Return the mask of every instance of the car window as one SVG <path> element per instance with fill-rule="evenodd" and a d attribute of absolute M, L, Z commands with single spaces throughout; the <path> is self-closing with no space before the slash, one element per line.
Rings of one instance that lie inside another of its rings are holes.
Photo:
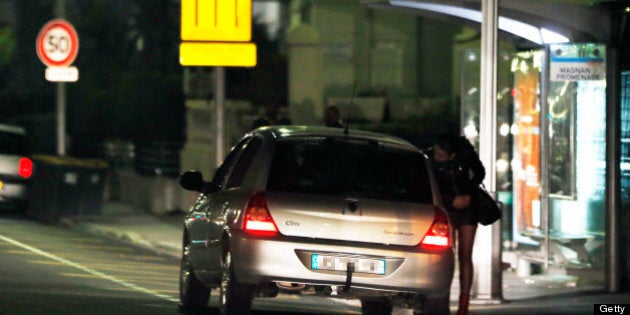
<path fill-rule="evenodd" d="M 23 155 L 29 154 L 29 148 L 26 137 L 22 135 L 14 133 L 4 132 L 0 132 L 0 154 Z"/>
<path fill-rule="evenodd" d="M 238 143 L 230 152 L 224 160 L 220 167 L 218 168 L 212 181 L 213 186 L 217 187 L 220 189 L 224 189 L 224 184 L 238 157 L 242 150 L 250 139 L 251 138 L 247 138 Z"/>
<path fill-rule="evenodd" d="M 236 163 L 228 181 L 226 185 L 226 189 L 228 189 L 240 186 L 248 169 L 252 162 L 256 152 L 263 140 L 258 137 L 255 137 L 245 145 L 243 149 L 243 153 L 239 157 Z"/>
<path fill-rule="evenodd" d="M 267 190 L 280 191 L 345 195 L 357 195 L 369 198 L 430 203 L 432 202 L 432 194 L 425 156 L 417 152 L 365 141 L 328 140 L 320 139 L 289 139 L 279 141 L 275 147 L 269 176 Z"/>

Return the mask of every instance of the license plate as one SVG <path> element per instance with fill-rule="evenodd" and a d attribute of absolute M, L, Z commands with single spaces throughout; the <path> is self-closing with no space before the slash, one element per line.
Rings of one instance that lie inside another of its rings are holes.
<path fill-rule="evenodd" d="M 312 254 L 311 261 L 311 270 L 318 270 L 346 271 L 349 262 L 354 264 L 354 272 L 385 275 L 386 260 L 382 259 L 378 259 L 360 258 L 337 256 L 314 254 Z"/>

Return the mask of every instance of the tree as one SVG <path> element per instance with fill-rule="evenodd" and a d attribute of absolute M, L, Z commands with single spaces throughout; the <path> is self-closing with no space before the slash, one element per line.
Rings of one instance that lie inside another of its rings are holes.
<path fill-rule="evenodd" d="M 257 47 L 257 65 L 253 68 L 228 68 L 227 73 L 227 96 L 230 98 L 242 99 L 250 101 L 253 105 L 258 107 L 267 106 L 286 106 L 288 94 L 287 75 L 287 67 L 286 56 L 282 54 L 280 47 L 280 41 L 277 39 L 270 39 L 267 34 L 267 30 L 265 25 L 261 23 L 258 19 L 254 18 L 252 25 L 252 41 L 256 43 Z"/>
<path fill-rule="evenodd" d="M 72 143 L 68 154 L 78 156 L 98 156 L 101 142 L 112 137 L 135 141 L 183 141 L 184 118 L 183 69 L 179 62 L 180 7 L 178 2 L 170 0 L 66 0 L 66 19 L 73 24 L 79 35 L 80 49 L 74 65 L 79 69 L 79 82 L 66 84 L 67 96 L 67 129 Z M 10 68 L 4 69 L 0 66 L 0 72 L 6 80 L 0 79 L 0 94 L 2 98 L 0 113 L 4 117 L 12 117 L 24 122 L 46 139 L 47 145 L 38 152 L 53 153 L 55 146 L 55 84 L 44 80 L 45 66 L 38 60 L 34 47 L 37 34 L 43 25 L 54 17 L 55 0 L 14 0 L 17 23 L 12 29 L 15 36 L 15 52 L 10 59 Z M 286 105 L 286 59 L 280 52 L 278 41 L 267 38 L 265 27 L 254 19 L 252 37 L 258 48 L 258 65 L 253 68 L 228 68 L 226 85 L 228 98 L 251 101 L 255 105 Z M 9 47 L 4 45 L 4 33 L 0 33 L 0 48 Z M 44 116 L 47 123 L 43 124 L 34 116 Z M 5 56 L 0 49 L 0 59 Z"/>
<path fill-rule="evenodd" d="M 94 145 L 108 138 L 120 138 L 136 141 L 182 141 L 182 133 L 184 98 L 182 92 L 182 78 L 177 56 L 179 23 L 177 5 L 167 0 L 146 0 L 124 1 L 82 0 L 75 3 L 73 7 L 78 13 L 76 20 L 81 39 L 81 52 L 76 64 L 81 71 L 81 78 L 71 93 L 72 132 L 77 135 L 89 135 L 89 137 L 75 137 L 75 152 L 81 155 L 94 154 L 98 148 Z"/>
<path fill-rule="evenodd" d="M 5 27 L 0 27 L 0 99 L 9 99 L 10 95 L 10 91 L 6 87 L 8 80 L 10 71 L 9 66 L 13 61 L 16 44 L 16 42 L 12 28 L 4 26 Z M 0 105 L 0 117 L 11 117 L 12 107 L 5 105 Z"/>

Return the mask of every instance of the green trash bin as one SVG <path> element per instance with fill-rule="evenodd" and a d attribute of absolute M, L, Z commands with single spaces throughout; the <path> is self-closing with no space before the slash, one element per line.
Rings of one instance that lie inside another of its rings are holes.
<path fill-rule="evenodd" d="M 105 179 L 108 168 L 107 164 L 103 161 L 95 159 L 83 159 L 67 157 L 44 155 L 33 155 L 34 167 L 31 188 L 31 202 L 26 214 L 40 221 L 47 222 L 55 222 L 64 216 L 100 214 L 102 208 Z"/>
<path fill-rule="evenodd" d="M 101 214 L 105 184 L 108 168 L 105 162 L 98 160 L 84 160 L 84 163 L 79 170 L 79 183 L 82 191 L 81 198 L 79 202 L 78 214 L 85 215 L 96 215 Z"/>

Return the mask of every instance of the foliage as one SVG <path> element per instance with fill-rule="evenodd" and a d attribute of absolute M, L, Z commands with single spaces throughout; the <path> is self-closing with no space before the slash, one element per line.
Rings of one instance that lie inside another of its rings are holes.
<path fill-rule="evenodd" d="M 280 53 L 280 43 L 277 39 L 273 40 L 268 37 L 266 27 L 254 17 L 252 28 L 252 41 L 256 43 L 257 47 L 257 66 L 253 68 L 228 68 L 226 72 L 227 74 L 227 98 L 242 99 L 249 101 L 256 107 L 275 106 L 286 106 L 288 102 L 287 67 L 286 56 Z"/>
<path fill-rule="evenodd" d="M 81 78 L 73 91 L 71 100 L 74 126 L 73 131 L 80 134 L 88 133 L 97 139 L 112 138 L 124 138 L 134 140 L 142 140 L 150 136 L 155 140 L 181 140 L 184 101 L 181 89 L 181 68 L 178 63 L 177 54 L 177 39 L 178 22 L 172 1 L 165 0 L 109 1 L 86 0 L 77 3 L 74 9 L 82 14 L 76 18 L 77 29 L 81 29 L 81 52 L 77 64 L 82 73 Z M 105 119 L 109 124 L 102 124 Z"/>
<path fill-rule="evenodd" d="M 7 25 L 13 35 L 14 48 L 12 54 L 7 56 L 8 67 L 0 68 L 0 108 L 0 116 L 3 121 L 14 121 L 21 116 L 39 115 L 49 112 L 54 112 L 54 108 L 50 106 L 54 103 L 54 86 L 44 80 L 44 74 L 45 66 L 38 60 L 35 50 L 35 40 L 40 29 L 50 17 L 53 1 L 43 1 L 13 1 L 17 21 L 15 25 Z"/>
<path fill-rule="evenodd" d="M 0 71 L 4 69 L 11 63 L 16 46 L 14 34 L 12 29 L 8 27 L 1 27 L 0 30 Z"/>
<path fill-rule="evenodd" d="M 65 19 L 72 23 L 79 34 L 80 50 L 74 65 L 79 69 L 79 82 L 66 84 L 67 98 L 67 131 L 71 140 L 69 154 L 80 156 L 97 156 L 99 143 L 108 138 L 121 138 L 133 141 L 183 141 L 184 120 L 183 69 L 179 62 L 180 5 L 178 1 L 166 0 L 66 0 Z M 37 129 L 42 117 L 53 124 L 56 113 L 56 84 L 44 80 L 45 67 L 38 59 L 34 48 L 37 34 L 44 24 L 55 17 L 55 0 L 14 0 L 16 24 L 9 27 L 10 32 L 0 28 L 0 116 L 4 120 L 22 121 L 26 125 Z M 286 105 L 286 61 L 279 51 L 278 41 L 268 40 L 264 27 L 254 19 L 252 37 L 258 48 L 258 65 L 253 68 L 227 68 L 226 94 L 228 98 L 244 100 L 260 105 L 273 104 Z M 13 56 L 5 51 L 11 51 L 11 34 L 15 35 Z M 46 141 L 53 143 L 56 138 L 45 131 Z M 11 65 L 3 70 L 3 63 Z"/>
<path fill-rule="evenodd" d="M 8 100 L 10 96 L 7 89 L 1 88 L 7 84 L 10 72 L 8 66 L 13 62 L 16 43 L 12 28 L 6 27 L 1 27 L 0 30 L 0 99 L 4 100 Z M 9 116 L 10 110 L 8 107 L 0 104 L 0 117 L 4 117 Z"/>

